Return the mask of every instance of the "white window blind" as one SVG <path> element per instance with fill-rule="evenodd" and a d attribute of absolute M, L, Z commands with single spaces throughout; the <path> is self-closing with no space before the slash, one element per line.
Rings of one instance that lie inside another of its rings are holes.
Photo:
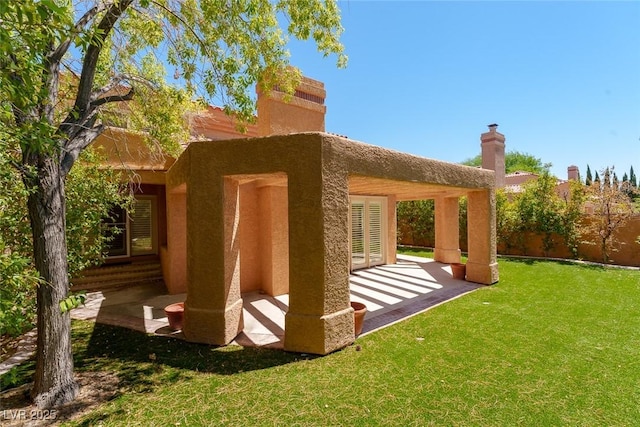
<path fill-rule="evenodd" d="M 132 255 L 150 254 L 155 252 L 153 230 L 154 225 L 153 216 L 153 201 L 150 199 L 137 199 L 134 203 L 134 210 L 130 214 L 130 227 L 131 249 Z"/>
<path fill-rule="evenodd" d="M 358 197 L 357 200 L 351 200 L 351 269 L 363 268 L 385 263 L 385 253 L 384 249 L 386 232 L 385 225 L 385 216 L 386 208 L 384 199 L 369 197 Z"/>
<path fill-rule="evenodd" d="M 354 202 L 351 206 L 351 248 L 352 268 L 359 268 L 366 266 L 365 247 L 365 204 L 360 202 Z"/>
<path fill-rule="evenodd" d="M 369 233 L 368 237 L 369 243 L 369 265 L 379 264 L 383 262 L 383 235 L 382 224 L 383 220 L 382 215 L 382 203 L 378 202 L 369 202 L 368 207 L 368 217 Z"/>

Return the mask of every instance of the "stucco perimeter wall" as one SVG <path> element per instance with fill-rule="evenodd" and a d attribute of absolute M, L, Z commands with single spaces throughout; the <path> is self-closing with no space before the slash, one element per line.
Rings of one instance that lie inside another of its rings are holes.
<path fill-rule="evenodd" d="M 242 188 L 255 179 L 279 180 L 286 176 L 288 227 L 289 307 L 285 320 L 285 350 L 326 354 L 354 342 L 353 317 L 349 301 L 349 193 L 387 196 L 390 201 L 420 198 L 426 195 L 460 195 L 472 192 L 477 200 L 478 212 L 484 216 L 477 219 L 480 248 L 468 258 L 477 264 L 478 272 L 471 275 L 480 283 L 493 283 L 498 280 L 495 265 L 495 229 L 490 225 L 495 219 L 493 172 L 412 156 L 322 133 L 305 133 L 292 135 L 224 141 L 193 142 L 167 173 L 167 193 L 186 188 L 186 270 L 187 296 L 183 331 L 187 339 L 200 343 L 228 344 L 243 327 L 241 290 L 242 262 Z M 169 257 L 181 257 L 169 247 Z M 284 200 L 280 195 L 272 200 Z"/>

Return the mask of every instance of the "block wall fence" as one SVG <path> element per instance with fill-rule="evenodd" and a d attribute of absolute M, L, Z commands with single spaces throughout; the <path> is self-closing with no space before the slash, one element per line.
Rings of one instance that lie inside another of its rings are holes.
<path fill-rule="evenodd" d="M 640 235 L 640 213 L 631 219 L 625 226 L 618 229 L 614 234 L 615 238 L 619 243 L 617 250 L 610 254 L 611 263 L 626 266 L 640 267 L 640 245 L 636 241 Z M 596 262 L 602 262 L 602 253 L 599 244 L 579 243 L 578 248 L 578 256 L 574 256 L 564 242 L 561 236 L 554 236 L 556 245 L 546 256 L 550 258 L 577 259 Z M 515 239 L 507 244 L 498 239 L 498 253 L 502 255 L 510 255 L 540 257 L 544 257 L 541 237 L 532 233 L 527 233 L 523 236 L 524 246 Z M 398 216 L 398 241 L 399 245 L 434 247 L 434 241 L 429 238 L 423 238 L 412 232 L 410 224 Z M 466 233 L 460 232 L 460 248 L 463 252 L 467 250 Z M 583 240 L 595 240 L 584 235 Z"/>

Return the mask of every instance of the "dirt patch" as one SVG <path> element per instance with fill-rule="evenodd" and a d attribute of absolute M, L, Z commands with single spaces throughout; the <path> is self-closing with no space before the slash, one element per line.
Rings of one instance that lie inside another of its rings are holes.
<path fill-rule="evenodd" d="M 18 347 L 21 337 L 13 337 L 6 335 L 0 336 L 0 363 L 8 359 L 17 351 Z"/>
<path fill-rule="evenodd" d="M 70 420 L 78 419 L 117 396 L 119 389 L 119 379 L 116 374 L 108 372 L 83 372 L 76 374 L 76 380 L 80 387 L 80 392 L 74 401 L 51 410 L 40 410 L 31 403 L 29 395 L 32 384 L 28 384 L 3 392 L 0 396 L 0 423 L 4 426 L 55 426 Z"/>

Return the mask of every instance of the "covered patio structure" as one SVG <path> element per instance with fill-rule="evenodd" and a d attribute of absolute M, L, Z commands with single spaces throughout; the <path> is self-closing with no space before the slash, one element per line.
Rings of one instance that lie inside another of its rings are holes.
<path fill-rule="evenodd" d="M 165 280 L 170 293 L 187 292 L 183 334 L 190 341 L 221 345 L 231 343 L 244 328 L 242 293 L 257 291 L 273 296 L 289 294 L 288 309 L 285 316 L 284 347 L 287 351 L 327 354 L 354 342 L 353 310 L 350 306 L 349 273 L 356 267 L 354 239 L 356 226 L 363 233 L 360 247 L 365 252 L 357 259 L 358 266 L 369 267 L 377 263 L 392 264 L 396 263 L 396 201 L 435 199 L 436 235 L 435 260 L 444 263 L 459 262 L 458 198 L 466 195 L 468 202 L 468 246 L 467 281 L 490 285 L 498 280 L 496 256 L 494 172 L 413 156 L 323 133 L 303 133 L 241 140 L 195 142 L 190 145 L 167 173 L 167 248 L 162 260 Z M 386 209 L 364 213 L 355 218 L 352 198 L 374 201 Z M 383 230 L 369 238 L 369 229 Z"/>

